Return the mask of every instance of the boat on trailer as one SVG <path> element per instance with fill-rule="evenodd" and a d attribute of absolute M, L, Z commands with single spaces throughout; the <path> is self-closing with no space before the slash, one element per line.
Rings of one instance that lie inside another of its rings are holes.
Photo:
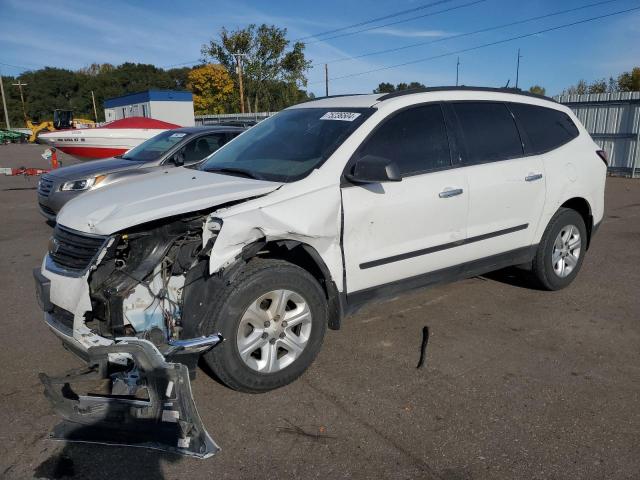
<path fill-rule="evenodd" d="M 67 154 L 82 159 L 93 159 L 106 158 L 120 155 L 150 138 L 164 131 L 181 127 L 178 125 L 150 118 L 142 117 L 130 117 L 108 123 L 100 127 L 90 128 L 69 129 L 43 133 L 38 136 L 38 142 L 54 147 Z"/>

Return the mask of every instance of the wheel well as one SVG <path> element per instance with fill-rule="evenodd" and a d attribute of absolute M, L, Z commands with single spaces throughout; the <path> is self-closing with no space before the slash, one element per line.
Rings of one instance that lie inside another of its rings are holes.
<path fill-rule="evenodd" d="M 328 269 L 326 265 L 321 257 L 314 248 L 296 240 L 278 240 L 261 244 L 259 248 L 252 256 L 264 258 L 273 258 L 287 261 L 302 268 L 308 272 L 316 279 L 323 289 L 327 299 L 328 305 L 328 327 L 334 330 L 338 330 L 343 316 L 343 309 L 340 300 L 340 295 Z"/>
<path fill-rule="evenodd" d="M 564 202 L 561 206 L 562 207 L 571 209 L 579 213 L 582 217 L 584 221 L 587 231 L 587 249 L 590 243 L 593 226 L 593 217 L 591 212 L 591 208 L 589 204 L 584 198 L 578 197 L 574 197 Z"/>

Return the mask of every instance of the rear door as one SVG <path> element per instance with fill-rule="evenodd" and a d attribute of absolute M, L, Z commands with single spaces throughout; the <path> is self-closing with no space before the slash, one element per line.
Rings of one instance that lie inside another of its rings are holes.
<path fill-rule="evenodd" d="M 457 264 L 451 253 L 454 249 L 444 248 L 464 240 L 467 209 L 467 188 L 465 176 L 461 169 L 452 168 L 449 138 L 440 104 L 425 104 L 400 111 L 387 117 L 361 145 L 353 160 L 370 154 L 396 161 L 402 175 L 402 181 L 360 185 L 343 185 L 342 192 L 344 221 L 343 238 L 347 285 L 347 291 L 351 293 L 409 278 Z"/>
<path fill-rule="evenodd" d="M 525 156 L 524 145 L 514 117 L 507 104 L 500 102 L 479 101 L 475 102 L 452 102 L 449 109 L 457 123 L 460 140 L 464 146 L 460 161 L 469 183 L 469 206 L 466 245 L 459 251 L 465 262 L 507 252 L 531 245 L 535 231 L 545 203 L 545 180 L 544 164 L 541 156 Z"/>

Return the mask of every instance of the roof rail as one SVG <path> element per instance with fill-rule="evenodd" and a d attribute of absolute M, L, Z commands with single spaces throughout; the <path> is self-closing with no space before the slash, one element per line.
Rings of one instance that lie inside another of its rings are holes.
<path fill-rule="evenodd" d="M 430 92 L 453 91 L 475 91 L 490 92 L 507 93 L 531 97 L 542 99 L 557 103 L 554 99 L 545 96 L 523 91 L 521 89 L 513 88 L 499 88 L 485 87 L 463 86 L 442 86 L 438 87 L 428 87 L 404 90 L 386 94 L 378 98 L 378 101 L 382 101 L 406 95 Z"/>

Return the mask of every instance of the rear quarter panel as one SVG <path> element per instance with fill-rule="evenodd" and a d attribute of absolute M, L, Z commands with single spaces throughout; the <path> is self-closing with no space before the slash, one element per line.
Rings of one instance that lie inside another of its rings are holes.
<path fill-rule="evenodd" d="M 565 111 L 575 123 L 580 133 L 578 137 L 566 144 L 544 155 L 546 177 L 547 199 L 544 211 L 535 236 L 537 244 L 540 240 L 546 227 L 552 217 L 565 202 L 573 198 L 584 198 L 590 206 L 594 224 L 600 223 L 604 214 L 604 197 L 607 167 L 596 153 L 599 148 L 584 127 L 571 111 L 567 107 Z"/>

